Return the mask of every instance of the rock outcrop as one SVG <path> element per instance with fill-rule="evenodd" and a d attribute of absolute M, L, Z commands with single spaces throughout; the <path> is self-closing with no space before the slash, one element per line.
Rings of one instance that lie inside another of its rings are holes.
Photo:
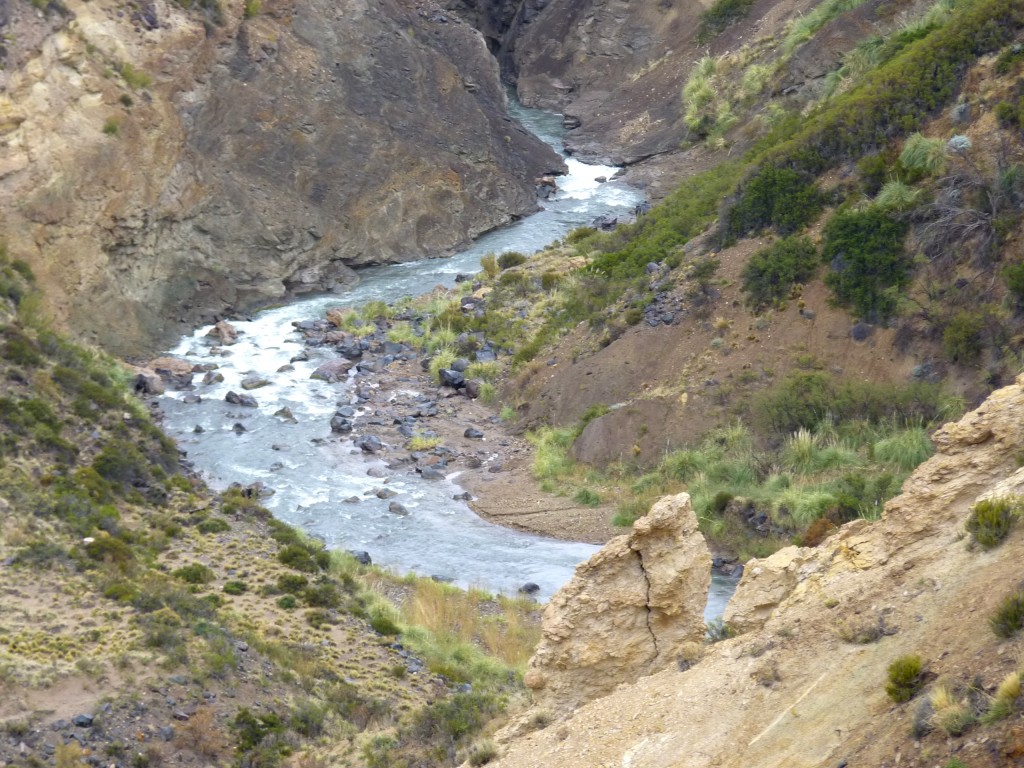
<path fill-rule="evenodd" d="M 232 0 L 195 6 L 159 1 L 138 7 L 119 0 L 69 0 L 40 10 L 27 0 L 14 0 L 3 12 L 0 89 L 0 223 L 11 257 L 27 260 L 39 277 L 50 312 L 61 325 L 118 353 L 140 353 L 178 334 L 183 326 L 305 291 L 331 290 L 354 280 L 351 267 L 444 255 L 492 228 L 536 209 L 535 178 L 562 168 L 561 158 L 509 118 L 497 65 L 478 31 L 429 3 L 304 0 L 264 0 L 263 5 Z"/>
<path fill-rule="evenodd" d="M 524 678 L 541 706 L 564 713 L 580 704 L 611 692 L 615 687 L 673 664 L 686 644 L 701 639 L 705 632 L 703 617 L 710 580 L 710 556 L 687 493 L 661 499 L 635 524 L 632 533 L 615 538 L 578 568 L 572 580 L 557 592 L 545 608 L 542 625 L 543 637 Z"/>
<path fill-rule="evenodd" d="M 1024 375 L 1014 385 L 994 392 L 978 409 L 933 435 L 937 453 L 914 472 L 878 522 L 853 521 L 815 548 L 790 548 L 749 565 L 726 616 L 747 633 L 708 647 L 701 661 L 682 672 L 673 665 L 580 707 L 558 727 L 513 736 L 495 765 L 519 768 L 589 768 L 596 765 L 627 765 L 633 768 L 723 768 L 815 766 L 944 765 L 955 754 L 970 765 L 1003 766 L 1018 760 L 1013 733 L 990 729 L 953 740 L 940 731 L 927 739 L 913 735 L 919 701 L 894 706 L 884 691 L 888 665 L 901 654 L 920 654 L 930 673 L 978 690 L 992 690 L 1019 665 L 1020 640 L 1000 640 L 987 625 L 997 606 L 1020 585 L 1024 530 L 1018 525 L 1002 545 L 987 552 L 971 546 L 963 526 L 978 499 L 1024 494 L 1024 472 L 1018 460 L 1024 448 Z"/>

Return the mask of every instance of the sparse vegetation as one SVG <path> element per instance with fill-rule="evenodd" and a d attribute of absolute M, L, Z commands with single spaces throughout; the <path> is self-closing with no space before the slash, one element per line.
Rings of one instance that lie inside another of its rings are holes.
<path fill-rule="evenodd" d="M 965 526 L 967 531 L 978 545 L 985 549 L 995 548 L 1006 538 L 1020 514 L 1020 501 L 1015 497 L 1000 497 L 998 498 L 984 499 L 973 506 Z"/>
<path fill-rule="evenodd" d="M 888 680 L 885 687 L 886 693 L 893 702 L 902 703 L 911 700 L 919 691 L 924 683 L 923 673 L 924 669 L 923 659 L 917 655 L 906 655 L 898 658 L 892 662 L 888 668 Z"/>
<path fill-rule="evenodd" d="M 1008 639 L 1017 635 L 1024 626 L 1024 589 L 1017 589 L 1006 597 L 999 605 L 989 620 L 990 626 L 997 637 Z"/>

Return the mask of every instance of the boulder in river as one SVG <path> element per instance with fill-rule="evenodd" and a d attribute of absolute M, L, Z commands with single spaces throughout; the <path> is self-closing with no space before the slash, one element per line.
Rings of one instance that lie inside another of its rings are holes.
<path fill-rule="evenodd" d="M 348 553 L 361 565 L 368 566 L 372 565 L 372 559 L 368 552 L 359 550 L 349 550 Z"/>
<path fill-rule="evenodd" d="M 332 432 L 341 433 L 347 433 L 353 431 L 353 424 L 351 420 L 342 416 L 335 414 L 330 421 L 330 425 Z"/>
<path fill-rule="evenodd" d="M 227 346 L 235 344 L 237 341 L 238 332 L 236 328 L 226 321 L 222 320 L 214 325 L 206 335 L 218 341 L 220 345 Z"/>
<path fill-rule="evenodd" d="M 258 407 L 258 403 L 254 397 L 248 394 L 239 394 L 233 391 L 229 391 L 225 397 L 225 401 L 231 404 L 246 407 L 250 407 L 254 408 Z"/>
<path fill-rule="evenodd" d="M 400 503 L 396 502 L 389 502 L 389 512 L 401 516 L 406 516 L 409 514 L 409 510 L 405 506 Z"/>
<path fill-rule="evenodd" d="M 271 383 L 267 378 L 259 375 L 251 375 L 243 379 L 240 384 L 241 387 L 246 390 L 251 390 L 267 386 Z"/>
<path fill-rule="evenodd" d="M 310 378 L 324 381 L 328 383 L 336 383 L 345 379 L 349 371 L 354 365 L 353 361 L 343 358 L 340 358 L 328 361 L 319 366 L 310 376 Z"/>

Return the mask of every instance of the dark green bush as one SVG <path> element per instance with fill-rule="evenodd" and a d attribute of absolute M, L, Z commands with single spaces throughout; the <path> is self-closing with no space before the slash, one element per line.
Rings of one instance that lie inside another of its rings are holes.
<path fill-rule="evenodd" d="M 1024 99 L 1015 103 L 1005 100 L 998 103 L 994 110 L 994 114 L 999 125 L 1004 128 L 1020 128 L 1024 122 Z"/>
<path fill-rule="evenodd" d="M 281 608 L 285 610 L 292 610 L 297 607 L 297 601 L 294 595 L 284 595 L 278 599 L 276 604 Z"/>
<path fill-rule="evenodd" d="M 336 585 L 327 581 L 311 586 L 303 590 L 302 597 L 310 607 L 336 608 L 340 606 L 342 601 L 342 595 Z"/>
<path fill-rule="evenodd" d="M 449 697 L 439 699 L 421 710 L 416 715 L 414 728 L 422 739 L 444 743 L 457 742 L 475 733 L 500 711 L 500 704 L 494 695 L 471 691 L 456 693 Z"/>
<path fill-rule="evenodd" d="M 11 564 L 33 568 L 46 568 L 58 563 L 65 563 L 70 562 L 69 554 L 61 545 L 51 542 L 37 541 L 17 549 Z"/>
<path fill-rule="evenodd" d="M 304 546 L 296 544 L 289 544 L 281 549 L 278 554 L 278 560 L 283 564 L 296 570 L 306 572 L 316 572 L 318 568 L 317 564 L 310 552 Z"/>
<path fill-rule="evenodd" d="M 727 28 L 747 16 L 755 0 L 716 0 L 713 5 L 702 13 L 697 36 L 698 43 L 702 45 L 711 41 Z"/>
<path fill-rule="evenodd" d="M 101 534 L 85 545 L 85 551 L 88 557 L 94 561 L 111 563 L 124 567 L 134 561 L 135 556 L 129 544 L 108 534 Z"/>
<path fill-rule="evenodd" d="M 296 574 L 283 574 L 278 577 L 277 584 L 277 589 L 281 592 L 292 594 L 298 594 L 308 586 L 308 580 L 303 576 Z"/>
<path fill-rule="evenodd" d="M 233 580 L 225 583 L 223 589 L 226 594 L 237 596 L 243 594 L 248 591 L 248 585 L 243 581 Z"/>
<path fill-rule="evenodd" d="M 582 488 L 574 495 L 573 500 L 577 503 L 586 506 L 597 507 L 601 502 L 600 495 L 594 491 L 588 488 Z"/>
<path fill-rule="evenodd" d="M 893 219 L 886 212 L 873 208 L 838 213 L 826 224 L 823 257 L 830 268 L 825 280 L 839 303 L 852 308 L 859 316 L 872 319 L 889 317 L 897 308 L 898 291 L 909 281 L 910 260 L 904 251 L 903 241 L 907 230 L 907 223 Z"/>
<path fill-rule="evenodd" d="M 882 187 L 892 176 L 892 167 L 895 163 L 894 158 L 883 153 L 872 153 L 862 158 L 856 165 L 860 176 L 862 189 L 867 196 L 873 197 L 880 191 Z"/>
<path fill-rule="evenodd" d="M 499 255 L 497 259 L 497 264 L 502 271 L 522 264 L 527 261 L 526 255 L 515 251 L 508 251 Z"/>
<path fill-rule="evenodd" d="M 189 584 L 205 584 L 214 580 L 215 576 L 212 570 L 208 567 L 199 563 L 194 563 L 177 569 L 172 572 L 173 576 Z"/>
<path fill-rule="evenodd" d="M 772 227 L 783 236 L 800 230 L 816 218 L 823 206 L 823 198 L 815 186 L 811 175 L 783 167 L 765 166 L 743 183 L 741 195 L 728 210 L 725 220 L 727 239 L 731 239 Z"/>
<path fill-rule="evenodd" d="M 888 666 L 888 680 L 885 687 L 886 692 L 893 702 L 902 703 L 910 700 L 917 694 L 924 682 L 923 672 L 924 668 L 923 660 L 918 655 L 906 655 L 898 658 Z"/>
<path fill-rule="evenodd" d="M 230 524 L 221 518 L 210 518 L 200 522 L 196 527 L 197 531 L 204 534 L 210 534 L 230 531 Z"/>
<path fill-rule="evenodd" d="M 123 488 L 146 485 L 150 479 L 150 463 L 134 443 L 121 439 L 115 439 L 108 442 L 94 459 L 92 466 L 99 475 L 107 481 Z"/>
<path fill-rule="evenodd" d="M 257 715 L 253 714 L 248 708 L 241 708 L 230 724 L 231 729 L 235 732 L 240 752 L 248 751 L 254 748 L 270 735 L 284 732 L 285 726 L 281 718 L 275 712 L 268 712 Z"/>
<path fill-rule="evenodd" d="M 1024 590 L 1017 589 L 1003 600 L 989 620 L 990 626 L 995 634 L 1000 638 L 1007 639 L 1014 637 L 1024 626 Z"/>
<path fill-rule="evenodd" d="M 753 255 L 742 271 L 742 289 L 746 293 L 748 305 L 757 310 L 786 299 L 795 285 L 812 279 L 820 268 L 820 258 L 816 248 L 809 238 L 787 237 Z"/>
<path fill-rule="evenodd" d="M 996 547 L 1006 538 L 1020 514 L 1021 505 L 1019 498 L 999 497 L 980 501 L 973 506 L 965 526 L 967 531 L 982 548 L 989 549 Z"/>
<path fill-rule="evenodd" d="M 4 343 L 0 348 L 0 353 L 7 360 L 16 365 L 26 367 L 36 367 L 42 365 L 44 360 L 37 345 L 33 340 L 16 328 L 9 326 L 3 330 Z"/>

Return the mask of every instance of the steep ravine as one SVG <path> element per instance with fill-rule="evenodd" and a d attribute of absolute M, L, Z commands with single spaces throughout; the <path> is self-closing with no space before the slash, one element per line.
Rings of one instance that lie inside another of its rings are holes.
<path fill-rule="evenodd" d="M 351 267 L 445 255 L 489 229 L 536 210 L 535 180 L 563 167 L 559 157 L 508 117 L 497 65 L 479 32 L 440 9 L 389 0 L 377 3 L 268 0 L 256 14 L 237 1 L 223 3 L 219 20 L 174 4 L 152 4 L 139 11 L 119 0 L 75 1 L 40 12 L 27 0 L 16 0 L 0 22 L 5 40 L 0 116 L 0 223 L 12 257 L 26 260 L 40 278 L 49 312 L 66 328 L 118 354 L 141 354 L 176 336 L 186 326 L 306 291 L 331 289 L 353 281 Z"/>

